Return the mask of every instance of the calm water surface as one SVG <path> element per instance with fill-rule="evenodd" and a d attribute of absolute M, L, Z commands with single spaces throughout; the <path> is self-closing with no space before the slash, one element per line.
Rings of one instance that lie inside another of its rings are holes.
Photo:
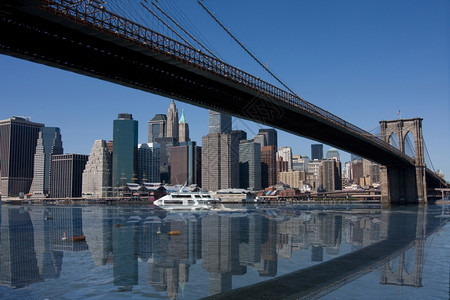
<path fill-rule="evenodd" d="M 403 207 L 388 209 L 372 206 L 310 206 L 294 205 L 257 207 L 233 206 L 228 211 L 207 213 L 168 213 L 146 206 L 20 206 L 3 204 L 1 209 L 0 254 L 0 299 L 254 299 L 304 299 L 450 299 L 450 206 Z"/>

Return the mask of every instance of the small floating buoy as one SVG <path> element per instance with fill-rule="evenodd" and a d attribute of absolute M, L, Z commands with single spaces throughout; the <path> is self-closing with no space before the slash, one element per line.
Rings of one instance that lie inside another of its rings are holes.
<path fill-rule="evenodd" d="M 71 238 L 71 241 L 85 241 L 85 236 L 83 235 L 79 236 L 75 236 Z"/>
<path fill-rule="evenodd" d="M 173 231 L 169 231 L 169 235 L 180 235 L 181 232 L 179 230 L 175 230 Z"/>

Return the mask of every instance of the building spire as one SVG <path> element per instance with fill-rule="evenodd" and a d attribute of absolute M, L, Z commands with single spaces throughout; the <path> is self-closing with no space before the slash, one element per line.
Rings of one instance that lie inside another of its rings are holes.
<path fill-rule="evenodd" d="M 180 119 L 179 124 L 182 124 L 187 123 L 184 113 L 184 109 L 182 109 L 182 113 Z"/>

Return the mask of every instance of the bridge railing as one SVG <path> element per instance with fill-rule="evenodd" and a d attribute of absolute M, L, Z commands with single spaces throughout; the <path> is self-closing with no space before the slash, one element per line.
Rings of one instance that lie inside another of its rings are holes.
<path fill-rule="evenodd" d="M 109 11 L 103 6 L 93 1 L 49 0 L 41 0 L 43 9 L 60 16 L 85 25 L 140 46 L 148 48 L 152 51 L 167 55 L 204 70 L 208 71 L 263 94 L 273 99 L 292 106 L 298 109 L 330 122 L 330 121 L 367 139 L 411 161 L 411 158 L 396 148 L 368 132 L 309 102 L 296 95 L 292 94 L 228 64 L 199 50 L 186 45 Z"/>

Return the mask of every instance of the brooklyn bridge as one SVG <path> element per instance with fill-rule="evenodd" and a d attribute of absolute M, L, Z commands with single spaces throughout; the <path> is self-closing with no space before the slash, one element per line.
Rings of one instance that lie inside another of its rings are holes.
<path fill-rule="evenodd" d="M 274 127 L 296 135 L 325 143 L 381 164 L 382 203 L 427 203 L 429 191 L 447 186 L 446 182 L 426 166 L 421 118 L 380 121 L 381 135 L 374 135 L 303 99 L 285 86 L 281 88 L 260 79 L 220 60 L 213 54 L 184 42 L 166 36 L 110 10 L 106 4 L 100 1 L 42 0 L 1 0 L 0 5 L 0 53 L 70 71 L 189 103 Z M 405 154 L 405 139 L 409 133 L 414 139 L 414 158 Z M 394 134 L 399 140 L 399 147 L 394 147 L 390 141 Z"/>

